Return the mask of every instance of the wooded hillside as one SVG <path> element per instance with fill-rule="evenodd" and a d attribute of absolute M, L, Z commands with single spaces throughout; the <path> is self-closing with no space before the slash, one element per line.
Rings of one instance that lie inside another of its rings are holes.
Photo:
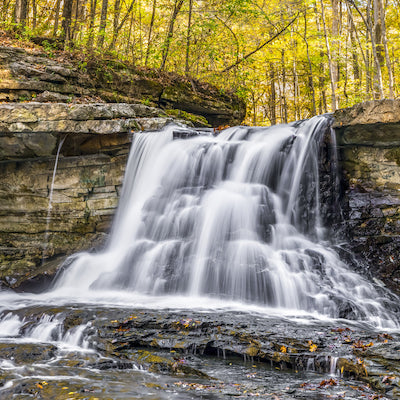
<path fill-rule="evenodd" d="M 248 105 L 247 122 L 253 124 L 272 124 L 306 118 L 365 100 L 397 97 L 400 87 L 396 78 L 399 74 L 400 40 L 400 0 L 394 0 L 177 0 L 1 0 L 0 19 L 3 28 L 22 38 L 31 38 L 42 43 L 49 53 L 55 48 L 73 49 L 87 55 L 109 55 L 140 68 L 151 68 L 174 72 L 213 83 L 223 90 L 233 90 L 245 99 Z"/>

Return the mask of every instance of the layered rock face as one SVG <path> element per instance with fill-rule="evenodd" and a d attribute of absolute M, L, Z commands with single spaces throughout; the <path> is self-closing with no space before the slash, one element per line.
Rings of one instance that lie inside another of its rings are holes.
<path fill-rule="evenodd" d="M 25 103 L 21 104 L 0 104 L 0 282 L 7 286 L 15 287 L 35 276 L 42 274 L 51 274 L 66 255 L 93 246 L 100 246 L 109 230 L 113 214 L 117 205 L 133 131 L 159 128 L 173 121 L 159 109 L 133 104 L 82 104 L 70 105 L 64 104 Z M 57 152 L 59 153 L 57 169 L 54 173 Z M 54 182 L 52 191 L 53 172 Z"/>
<path fill-rule="evenodd" d="M 0 101 L 7 102 L 26 101 L 55 102 L 69 102 L 96 101 L 124 103 L 144 103 L 162 108 L 174 116 L 188 119 L 187 113 L 192 114 L 191 118 L 194 123 L 203 126 L 206 122 L 212 126 L 229 125 L 239 125 L 245 117 L 246 109 L 244 101 L 239 99 L 236 95 L 223 93 L 213 86 L 166 73 L 160 74 L 156 71 L 140 71 L 114 60 L 97 62 L 93 60 L 80 60 L 68 59 L 64 56 L 59 60 L 37 50 L 28 51 L 13 47 L 6 47 L 0 46 Z"/>
<path fill-rule="evenodd" d="M 340 152 L 340 159 L 344 190 L 343 197 L 345 226 L 349 241 L 350 250 L 354 252 L 363 265 L 368 267 L 372 276 L 381 280 L 393 290 L 400 294 L 400 127 L 400 101 L 394 100 L 363 102 L 351 108 L 340 110 L 335 113 L 335 124 Z"/>
<path fill-rule="evenodd" d="M 139 104 L 79 104 L 26 102 L 0 104 L 0 281 L 2 285 L 18 288 L 31 278 L 53 273 L 66 256 L 82 249 L 100 248 L 109 230 L 118 201 L 133 132 L 138 130 L 157 129 L 173 121 L 163 110 Z M 350 249 L 373 276 L 381 280 L 389 287 L 398 292 L 400 287 L 400 262 L 398 257 L 400 244 L 400 100 L 363 103 L 352 108 L 338 111 L 334 117 L 339 149 L 339 169 L 342 175 L 340 185 L 343 190 L 339 199 L 336 196 L 338 189 L 331 173 L 336 162 L 330 153 L 332 138 L 328 131 L 322 148 L 321 171 L 325 223 L 339 229 L 338 223 L 344 226 Z M 59 151 L 58 165 L 52 185 L 56 156 Z M 341 200 L 343 217 L 337 213 Z"/>

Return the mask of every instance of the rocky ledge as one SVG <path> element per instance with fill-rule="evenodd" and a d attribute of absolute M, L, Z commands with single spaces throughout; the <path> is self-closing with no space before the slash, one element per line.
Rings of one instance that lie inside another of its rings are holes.
<path fill-rule="evenodd" d="M 96 398 L 117 398 L 110 382 L 118 382 L 117 390 L 126 389 L 126 393 L 144 394 L 139 398 L 152 398 L 217 399 L 258 397 L 264 399 L 286 400 L 299 399 L 398 399 L 400 395 L 399 372 L 399 335 L 395 333 L 377 332 L 361 324 L 310 320 L 306 324 L 280 316 L 272 317 L 236 311 L 213 312 L 129 309 L 92 307 L 88 305 L 81 309 L 75 305 L 65 307 L 29 307 L 10 313 L 17 313 L 24 324 L 20 331 L 26 334 L 54 314 L 60 323 L 58 330 L 60 336 L 67 337 L 79 331 L 92 352 L 75 352 L 57 351 L 57 342 L 36 344 L 7 342 L 0 345 L 3 356 L 19 366 L 26 366 L 21 375 L 16 375 L 6 364 L 0 372 L 0 384 L 3 396 L 35 396 L 39 398 L 65 398 L 65 389 L 76 398 L 87 398 L 87 393 Z M 43 377 L 50 368 L 54 377 L 43 384 L 36 373 L 39 360 Z M 134 375 L 137 370 L 148 371 L 152 374 Z M 13 387 L 4 385 L 11 379 Z M 92 370 L 101 372 L 93 375 Z M 130 376 L 123 375 L 126 370 Z"/>
<path fill-rule="evenodd" d="M 201 125 L 207 123 L 213 126 L 240 124 L 245 117 L 246 109 L 245 103 L 234 94 L 221 91 L 211 85 L 176 75 L 150 70 L 140 70 L 116 60 L 86 59 L 77 59 L 66 53 L 54 54 L 45 52 L 39 48 L 27 50 L 14 47 L 0 46 L 0 101 L 7 102 L 33 101 L 48 102 L 78 102 L 95 101 L 117 103 L 142 103 L 160 108 L 174 116 L 181 116 Z"/>
<path fill-rule="evenodd" d="M 337 133 L 343 188 L 342 198 L 345 226 L 349 241 L 350 250 L 356 255 L 360 265 L 368 268 L 372 276 L 382 281 L 393 290 L 400 294 L 400 261 L 398 255 L 400 251 L 400 100 L 384 100 L 366 102 L 336 112 L 334 127 Z"/>
<path fill-rule="evenodd" d="M 180 121 L 165 114 L 162 110 L 139 104 L 75 104 L 71 105 L 59 103 L 14 103 L 0 105 L 0 281 L 4 285 L 15 288 L 34 277 L 51 275 L 65 256 L 82 249 L 89 249 L 93 246 L 100 246 L 110 226 L 117 204 L 133 132 L 152 129 L 159 129 L 170 123 Z M 57 170 L 54 175 L 57 152 L 59 153 Z"/>

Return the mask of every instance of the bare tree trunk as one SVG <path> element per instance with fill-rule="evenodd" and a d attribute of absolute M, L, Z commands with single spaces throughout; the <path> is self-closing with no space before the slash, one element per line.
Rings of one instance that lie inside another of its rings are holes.
<path fill-rule="evenodd" d="M 273 63 L 270 63 L 270 71 L 269 75 L 270 85 L 270 93 L 269 106 L 270 114 L 269 118 L 271 123 L 271 125 L 275 125 L 277 123 L 276 114 L 276 97 L 275 76 L 275 68 Z"/>
<path fill-rule="evenodd" d="M 357 85 L 359 89 L 361 86 L 361 82 L 362 78 L 360 69 L 359 64 L 355 41 L 357 41 L 363 60 L 365 68 L 366 74 L 366 82 L 367 94 L 368 92 L 368 83 L 370 80 L 369 75 L 370 77 L 369 63 L 363 49 L 354 21 L 351 8 L 349 4 L 349 0 L 346 0 L 346 8 L 347 6 L 350 33 L 350 37 L 352 45 L 352 54 L 353 70 L 354 78 L 358 81 Z"/>
<path fill-rule="evenodd" d="M 168 56 L 170 45 L 173 37 L 174 25 L 176 21 L 177 16 L 184 2 L 184 0 L 175 0 L 174 9 L 171 16 L 168 29 L 168 33 L 167 34 L 163 45 L 163 49 L 162 60 L 160 68 L 161 72 L 165 67 L 166 61 Z"/>
<path fill-rule="evenodd" d="M 185 72 L 185 73 L 188 77 L 190 71 L 189 66 L 190 51 L 191 33 L 192 16 L 193 6 L 193 0 L 189 0 L 189 4 L 188 21 L 187 35 L 186 52 Z"/>
<path fill-rule="evenodd" d="M 99 34 L 97 42 L 97 47 L 98 49 L 102 49 L 104 44 L 107 18 L 108 4 L 108 0 L 102 0 L 101 14 L 100 21 L 99 30 Z"/>
<path fill-rule="evenodd" d="M 381 18 L 382 36 L 382 37 L 385 53 L 386 66 L 388 71 L 389 85 L 389 98 L 393 99 L 394 97 L 394 83 L 393 74 L 390 56 L 388 45 L 386 30 L 386 25 L 385 18 L 386 10 L 382 9 L 380 14 Z M 381 2 L 380 4 L 382 5 L 382 1 L 380 0 Z"/>
<path fill-rule="evenodd" d="M 332 44 L 331 51 L 332 73 L 333 81 L 332 83 L 335 89 L 335 94 L 337 91 L 339 79 L 339 54 L 338 56 L 339 50 L 339 28 L 340 24 L 339 9 L 339 0 L 331 0 L 332 8 L 332 27 L 331 25 L 333 39 Z M 336 95 L 336 106 L 339 107 L 339 99 Z M 324 23 L 325 25 L 325 18 Z"/>
<path fill-rule="evenodd" d="M 115 0 L 114 5 L 114 10 L 113 29 L 113 34 L 112 41 L 110 45 L 110 49 L 115 49 L 116 41 L 118 33 L 117 30 L 118 30 L 119 20 L 121 8 L 120 0 Z"/>
<path fill-rule="evenodd" d="M 373 24 L 373 29 L 375 41 L 375 45 L 378 59 L 381 69 L 384 64 L 384 50 L 382 32 L 382 19 L 384 19 L 383 15 L 383 11 L 382 0 L 373 0 L 373 13 L 374 17 Z"/>
<path fill-rule="evenodd" d="M 53 37 L 56 37 L 57 35 L 58 28 L 59 24 L 59 18 L 60 10 L 61 0 L 57 0 L 56 2 L 55 9 L 54 26 L 53 33 Z"/>
<path fill-rule="evenodd" d="M 282 101 L 282 111 L 283 109 L 282 118 L 283 122 L 286 123 L 288 122 L 288 111 L 286 93 L 286 79 L 285 58 L 285 53 L 284 49 L 281 50 L 282 76 L 282 93 L 281 97 Z"/>
<path fill-rule="evenodd" d="M 64 40 L 64 46 L 66 47 L 70 44 L 71 38 L 71 28 L 72 14 L 73 0 L 64 0 L 64 5 L 62 19 L 62 26 L 63 30 L 62 37 Z"/>
<path fill-rule="evenodd" d="M 374 62 L 376 70 L 375 85 L 379 93 L 380 98 L 384 98 L 383 85 L 381 69 L 378 57 L 377 52 L 374 34 L 372 28 L 372 24 L 370 11 L 371 7 L 371 0 L 368 0 L 366 10 L 367 18 L 363 15 L 355 2 L 352 2 L 352 4 L 361 17 L 367 29 L 367 37 L 369 33 L 369 35 L 371 42 Z"/>
<path fill-rule="evenodd" d="M 93 48 L 94 38 L 94 28 L 95 18 L 96 12 L 97 0 L 90 0 L 90 9 L 89 22 L 89 26 L 88 31 L 89 29 L 89 34 L 87 43 L 87 47 L 88 49 L 92 49 Z"/>
<path fill-rule="evenodd" d="M 149 29 L 147 46 L 146 53 L 145 62 L 145 66 L 147 66 L 151 47 L 151 43 L 152 33 L 153 30 L 155 17 L 156 11 L 157 0 L 153 0 L 152 9 L 152 13 L 150 25 Z"/>
<path fill-rule="evenodd" d="M 28 0 L 16 0 L 15 4 L 14 13 L 14 23 L 23 28 L 24 26 L 25 28 L 27 20 L 28 12 Z"/>
<path fill-rule="evenodd" d="M 332 60 L 329 42 L 327 34 L 326 22 L 325 21 L 325 16 L 323 0 L 320 0 L 322 20 L 324 33 L 326 47 L 328 59 L 329 71 L 331 87 L 331 103 L 332 111 L 335 111 L 337 108 L 336 90 L 334 74 L 333 69 L 334 71 L 334 66 Z"/>
<path fill-rule="evenodd" d="M 174 25 L 178 14 L 184 2 L 184 0 L 175 0 L 174 9 L 172 13 L 170 21 L 167 35 L 163 45 L 163 51 L 162 62 L 159 70 L 163 70 L 168 56 L 170 45 L 173 37 Z"/>
<path fill-rule="evenodd" d="M 118 4 L 118 14 L 117 18 L 114 14 L 113 31 L 113 35 L 111 43 L 108 50 L 115 49 L 116 43 L 118 36 L 118 35 L 124 24 L 125 24 L 132 12 L 134 4 L 135 4 L 135 0 L 132 0 L 125 15 L 119 24 L 120 8 L 120 0 L 116 0 L 116 7 Z"/>
<path fill-rule="evenodd" d="M 298 80 L 297 65 L 296 58 L 294 58 L 293 63 L 293 95 L 294 115 L 294 119 L 297 120 L 299 119 L 298 114 L 298 87 L 299 85 Z"/>
<path fill-rule="evenodd" d="M 35 29 L 37 24 L 37 5 L 36 0 L 32 0 L 32 28 Z"/>
<path fill-rule="evenodd" d="M 126 53 L 128 54 L 130 50 L 131 46 L 131 42 L 133 26 L 134 17 L 134 13 L 132 12 L 130 17 L 129 30 L 128 38 L 126 48 Z M 132 54 L 132 60 L 134 60 L 133 53 L 133 45 L 131 50 Z"/>
<path fill-rule="evenodd" d="M 76 34 L 78 23 L 81 17 L 81 0 L 74 0 L 75 2 L 75 9 L 73 21 L 74 21 L 72 30 L 71 31 L 71 40 L 75 40 L 76 38 Z"/>
<path fill-rule="evenodd" d="M 256 100 L 254 91 L 252 89 L 251 93 L 252 101 L 252 110 L 253 112 L 252 125 L 255 126 L 257 125 L 257 100 Z"/>
<path fill-rule="evenodd" d="M 308 63 L 309 71 L 309 81 L 311 90 L 312 98 L 312 115 L 316 115 L 316 100 L 315 93 L 314 80 L 313 75 L 312 64 L 309 51 L 309 45 L 307 37 L 307 12 L 305 8 L 304 11 L 304 34 L 303 38 L 305 42 L 306 46 L 306 51 Z"/>

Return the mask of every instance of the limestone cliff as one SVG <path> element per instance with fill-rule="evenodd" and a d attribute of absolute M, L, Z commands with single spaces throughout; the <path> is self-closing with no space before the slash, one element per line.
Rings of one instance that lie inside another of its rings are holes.
<path fill-rule="evenodd" d="M 133 131 L 160 128 L 174 119 L 162 110 L 139 104 L 76 104 L 31 102 L 0 104 L 0 282 L 6 286 L 18 288 L 31 278 L 51 275 L 65 256 L 83 249 L 100 248 L 109 230 L 118 200 Z M 400 262 L 398 258 L 400 241 L 400 100 L 363 103 L 352 108 L 338 111 L 334 116 L 339 152 L 339 168 L 342 192 L 337 200 L 331 173 L 333 160 L 329 150 L 331 143 L 329 132 L 323 145 L 321 164 L 321 183 L 325 222 L 337 231 L 340 225 L 347 236 L 349 248 L 365 268 L 395 291 L 400 292 Z M 60 153 L 52 200 L 50 208 L 50 193 L 56 155 L 60 148 Z M 328 210 L 338 208 L 337 201 L 341 201 L 343 216 Z"/>
<path fill-rule="evenodd" d="M 399 257 L 400 249 L 400 100 L 385 100 L 361 103 L 351 108 L 340 110 L 335 113 L 335 128 L 337 133 L 344 190 L 342 200 L 344 212 L 344 219 L 348 237 L 350 250 L 354 252 L 365 268 L 366 265 L 372 276 L 381 280 L 390 288 L 400 293 L 400 261 Z"/>
<path fill-rule="evenodd" d="M 140 103 L 156 106 L 174 115 L 189 118 L 188 112 L 193 122 L 201 126 L 207 123 L 212 126 L 240 124 L 245 117 L 246 109 L 245 103 L 232 93 L 224 93 L 211 85 L 176 75 L 150 70 L 140 70 L 116 60 L 84 59 L 77 59 L 65 52 L 51 57 L 39 48 L 29 50 L 13 47 L 0 46 L 0 101 L 12 102 L 25 101 L 56 102 L 91 102 L 96 101 L 118 103 Z"/>
<path fill-rule="evenodd" d="M 32 277 L 49 274 L 55 271 L 63 257 L 74 252 L 94 246 L 101 246 L 105 233 L 109 231 L 112 217 L 116 208 L 132 137 L 134 131 L 160 128 L 174 120 L 161 110 L 138 104 L 89 104 L 37 103 L 0 104 L 0 282 L 7 286 L 17 287 Z M 50 193 L 57 151 L 60 151 L 51 204 Z"/>

